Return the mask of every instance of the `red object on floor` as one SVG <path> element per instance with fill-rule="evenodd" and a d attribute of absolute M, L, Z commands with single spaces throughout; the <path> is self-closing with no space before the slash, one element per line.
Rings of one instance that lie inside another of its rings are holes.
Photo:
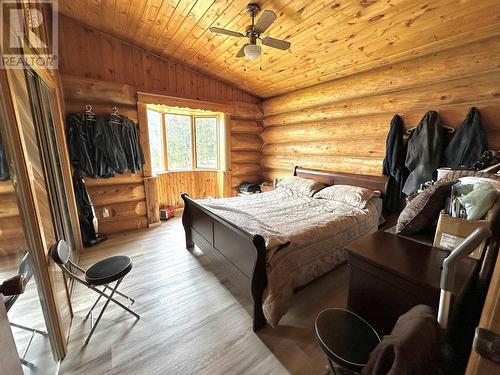
<path fill-rule="evenodd" d="M 160 209 L 160 219 L 163 220 L 167 220 L 174 216 L 174 207 L 172 206 L 161 206 Z"/>

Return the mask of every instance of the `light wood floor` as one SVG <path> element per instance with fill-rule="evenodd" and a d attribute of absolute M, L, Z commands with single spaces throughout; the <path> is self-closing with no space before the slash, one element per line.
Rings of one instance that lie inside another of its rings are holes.
<path fill-rule="evenodd" d="M 289 374 L 325 374 L 324 358 L 314 339 L 313 326 L 316 315 L 325 307 L 345 307 L 347 291 L 347 266 L 341 266 L 295 294 L 293 307 L 282 320 L 278 328 L 265 327 L 256 334 L 252 332 L 250 315 L 229 290 L 232 285 L 213 269 L 204 255 L 198 251 L 191 253 L 185 249 L 183 229 L 179 218 L 175 218 L 156 228 L 117 235 L 83 253 L 80 264 L 87 266 L 106 256 L 125 254 L 132 258 L 134 267 L 122 284 L 121 290 L 137 299 L 134 309 L 142 316 L 138 321 L 118 307 L 110 305 L 88 346 L 84 347 L 84 340 L 90 329 L 90 322 L 82 320 L 95 298 L 95 293 L 77 285 L 73 295 L 74 316 L 68 354 L 62 363 L 62 374 Z"/>

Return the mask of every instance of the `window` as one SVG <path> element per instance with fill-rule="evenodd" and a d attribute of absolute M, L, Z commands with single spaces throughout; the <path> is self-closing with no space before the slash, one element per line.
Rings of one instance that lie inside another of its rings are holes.
<path fill-rule="evenodd" d="M 164 152 L 162 124 L 162 114 L 158 112 L 150 110 L 147 110 L 147 114 L 149 134 L 149 139 L 151 154 L 151 162 L 153 171 L 161 171 L 165 170 L 165 159 L 163 156 Z"/>
<path fill-rule="evenodd" d="M 211 112 L 197 111 L 171 111 L 164 113 L 148 108 L 148 122 L 152 168 L 153 173 L 159 173 L 167 171 L 206 169 L 219 169 L 219 114 Z"/>
<path fill-rule="evenodd" d="M 165 114 L 167 145 L 167 150 L 168 170 L 176 170 L 191 169 L 193 164 L 192 141 L 191 117 L 186 115 Z"/>
<path fill-rule="evenodd" d="M 210 117 L 195 117 L 194 119 L 196 140 L 196 168 L 217 169 L 217 122 L 216 118 Z"/>

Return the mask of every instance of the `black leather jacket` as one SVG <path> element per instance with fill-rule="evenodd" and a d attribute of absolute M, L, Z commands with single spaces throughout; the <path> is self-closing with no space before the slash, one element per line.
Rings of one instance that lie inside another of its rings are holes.
<path fill-rule="evenodd" d="M 399 212 L 404 206 L 401 192 L 406 178 L 405 155 L 405 150 L 403 136 L 404 130 L 403 121 L 399 115 L 395 115 L 391 121 L 390 131 L 389 131 L 386 142 L 386 155 L 383 162 L 383 175 L 389 176 L 389 180 L 387 192 L 384 202 L 384 208 L 386 212 L 392 213 Z"/>
<path fill-rule="evenodd" d="M 480 113 L 478 109 L 474 107 L 470 108 L 468 113 L 462 124 L 448 145 L 445 154 L 447 162 L 447 166 L 453 168 L 463 167 L 470 168 L 481 156 L 488 148 L 487 136 L 482 125 Z"/>
<path fill-rule="evenodd" d="M 417 191 L 420 184 L 433 179 L 433 174 L 440 165 L 442 160 L 444 141 L 444 129 L 442 125 L 437 112 L 433 111 L 429 111 L 424 116 L 408 141 L 408 145 L 405 165 L 411 171 L 402 191 L 407 195 L 411 195 Z"/>
<path fill-rule="evenodd" d="M 144 159 L 139 141 L 139 134 L 136 123 L 125 117 L 114 115 L 106 115 L 90 116 L 85 113 L 75 113 L 68 116 L 68 137 L 71 161 L 74 168 L 83 172 L 86 176 L 96 178 L 105 178 L 112 177 L 115 173 L 137 172 L 141 170 L 144 163 Z"/>

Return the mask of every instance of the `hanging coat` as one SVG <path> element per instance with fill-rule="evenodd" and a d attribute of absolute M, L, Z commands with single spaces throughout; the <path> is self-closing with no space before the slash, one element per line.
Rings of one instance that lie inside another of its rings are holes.
<path fill-rule="evenodd" d="M 391 121 L 391 125 L 386 142 L 386 155 L 383 162 L 383 175 L 389 176 L 388 186 L 386 195 L 384 199 L 384 212 L 391 213 L 399 212 L 403 208 L 404 202 L 402 195 L 402 190 L 405 180 L 405 173 L 406 169 L 405 164 L 405 150 L 403 137 L 404 129 L 403 123 L 401 118 L 399 115 L 395 115 Z"/>
<path fill-rule="evenodd" d="M 108 177 L 112 177 L 114 173 L 109 164 L 104 153 L 95 144 L 94 140 L 96 131 L 97 119 L 98 117 L 90 115 L 86 113 L 73 113 L 68 116 L 68 144 L 71 162 L 74 168 L 84 173 L 85 176 L 95 178 Z"/>
<path fill-rule="evenodd" d="M 0 133 L 0 181 L 5 181 L 9 179 L 10 179 L 10 174 L 8 166 L 8 164 L 5 152 L 5 148 L 2 141 L 2 137 Z"/>
<path fill-rule="evenodd" d="M 403 189 L 403 193 L 407 195 L 412 195 L 417 191 L 420 185 L 433 179 L 433 174 L 440 165 L 442 160 L 444 140 L 444 129 L 440 121 L 438 113 L 434 111 L 429 111 L 424 116 L 408 141 L 407 153 L 405 163 L 410 172 Z"/>
<path fill-rule="evenodd" d="M 93 139 L 95 147 L 103 153 L 112 170 L 118 173 L 125 173 L 129 171 L 128 167 L 127 158 L 125 154 L 121 131 L 124 121 L 122 117 L 115 115 L 107 115 L 103 116 L 98 116 L 95 128 L 95 133 Z"/>
<path fill-rule="evenodd" d="M 123 147 L 125 154 L 127 160 L 128 168 L 133 174 L 141 170 L 144 163 L 144 159 L 141 147 L 139 141 L 137 125 L 130 119 L 124 118 L 124 122 L 121 131 L 121 135 Z"/>
<path fill-rule="evenodd" d="M 474 107 L 470 108 L 468 113 L 462 124 L 448 145 L 445 154 L 448 167 L 455 169 L 459 167 L 471 168 L 472 166 L 488 148 L 487 136 L 482 125 L 480 113 L 478 109 Z"/>
<path fill-rule="evenodd" d="M 96 242 L 98 236 L 97 231 L 97 218 L 89 195 L 86 188 L 85 182 L 81 173 L 76 169 L 73 174 L 73 184 L 75 195 L 82 239 L 85 246 L 89 246 Z"/>

